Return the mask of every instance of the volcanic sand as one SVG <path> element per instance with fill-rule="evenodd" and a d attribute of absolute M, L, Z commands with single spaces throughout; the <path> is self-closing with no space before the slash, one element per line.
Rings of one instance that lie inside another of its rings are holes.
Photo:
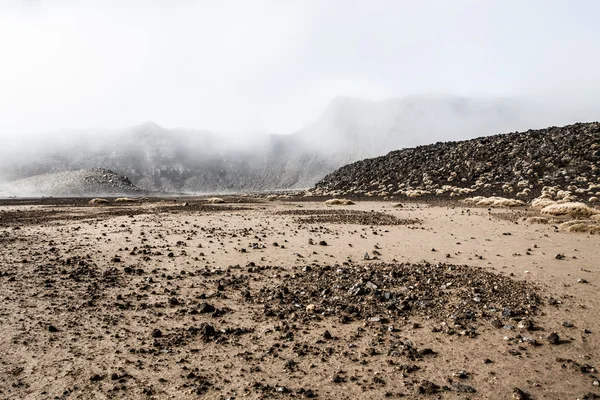
<path fill-rule="evenodd" d="M 385 202 L 360 202 L 352 206 L 329 207 L 317 202 L 252 202 L 211 205 L 192 199 L 188 203 L 165 201 L 91 208 L 77 201 L 51 205 L 0 205 L 0 399 L 85 398 L 317 398 L 326 399 L 381 398 L 508 399 L 512 398 L 567 399 L 600 397 L 597 381 L 600 361 L 600 236 L 558 231 L 553 225 L 530 225 L 521 220 L 528 212 L 447 205 L 408 204 L 398 209 Z M 556 331 L 559 341 L 553 345 L 546 338 Z"/>

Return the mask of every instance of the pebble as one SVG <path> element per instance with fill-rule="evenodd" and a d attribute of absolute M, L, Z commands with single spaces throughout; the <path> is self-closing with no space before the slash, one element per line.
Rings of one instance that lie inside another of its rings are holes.
<path fill-rule="evenodd" d="M 549 334 L 546 339 L 547 339 L 548 343 L 555 345 L 559 344 L 560 339 L 558 334 L 555 332 L 553 332 Z"/>
<path fill-rule="evenodd" d="M 517 327 L 520 329 L 530 330 L 533 329 L 533 324 L 531 320 L 527 319 L 523 319 L 518 323 Z"/>
<path fill-rule="evenodd" d="M 153 338 L 159 338 L 163 335 L 161 330 L 159 329 L 154 329 L 151 334 Z"/>
<path fill-rule="evenodd" d="M 528 397 L 526 393 L 520 389 L 515 387 L 512 392 L 512 399 L 515 400 L 527 400 Z"/>

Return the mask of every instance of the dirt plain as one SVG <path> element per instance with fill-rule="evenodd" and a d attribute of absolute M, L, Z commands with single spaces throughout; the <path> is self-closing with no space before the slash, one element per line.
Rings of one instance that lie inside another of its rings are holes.
<path fill-rule="evenodd" d="M 564 232 L 551 225 L 532 225 L 522 221 L 534 211 L 465 206 L 458 203 L 436 204 L 407 203 L 396 209 L 389 202 L 359 201 L 356 205 L 327 207 L 322 201 L 266 201 L 248 198 L 228 198 L 226 204 L 207 205 L 203 199 L 152 199 L 137 203 L 90 207 L 85 199 L 65 199 L 0 202 L 0 399 L 188 399 L 280 398 L 361 399 L 390 398 L 495 399 L 600 399 L 600 290 L 600 235 Z"/>

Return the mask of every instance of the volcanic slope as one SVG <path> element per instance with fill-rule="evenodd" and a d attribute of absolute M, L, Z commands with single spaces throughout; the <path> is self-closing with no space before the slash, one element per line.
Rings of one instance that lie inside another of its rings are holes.
<path fill-rule="evenodd" d="M 456 142 L 445 142 L 394 151 L 384 156 L 360 161 L 347 165 L 328 175 L 315 185 L 314 195 L 388 196 L 395 195 L 411 197 L 435 196 L 442 197 L 458 197 L 478 195 L 491 195 L 527 199 L 539 196 L 543 188 L 551 187 L 555 191 L 567 191 L 571 199 L 587 200 L 600 194 L 600 123 L 593 122 L 497 135 Z"/>
<path fill-rule="evenodd" d="M 0 196 L 64 196 L 69 197 L 73 196 L 140 195 L 147 193 L 131 183 L 129 179 L 110 170 L 101 168 L 95 168 L 72 171 L 66 171 L 42 174 L 7 183 L 0 185 Z"/>

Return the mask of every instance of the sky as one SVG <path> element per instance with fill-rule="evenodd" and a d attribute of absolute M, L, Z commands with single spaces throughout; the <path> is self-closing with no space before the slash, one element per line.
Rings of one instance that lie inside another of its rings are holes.
<path fill-rule="evenodd" d="M 446 93 L 466 96 L 525 97 L 571 107 L 594 107 L 600 103 L 600 44 L 600 0 L 425 0 L 419 1 L 389 0 L 196 0 L 0 0 L 0 137 L 68 129 L 116 129 L 151 120 L 167 128 L 181 127 L 228 132 L 256 132 L 293 133 L 315 119 L 335 96 L 346 96 L 377 100 L 427 93 Z"/>

